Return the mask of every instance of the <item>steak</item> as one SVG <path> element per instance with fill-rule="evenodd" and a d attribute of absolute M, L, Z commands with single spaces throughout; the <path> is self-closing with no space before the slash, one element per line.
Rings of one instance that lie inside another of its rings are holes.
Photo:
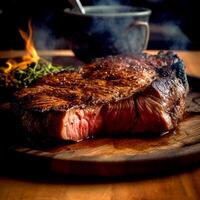
<path fill-rule="evenodd" d="M 17 114 L 25 131 L 31 135 L 38 136 L 49 136 L 67 140 L 79 141 L 88 138 L 104 135 L 111 136 L 127 134 L 133 135 L 137 133 L 163 133 L 175 128 L 180 120 L 183 116 L 185 105 L 185 99 L 188 89 L 188 85 L 183 62 L 177 55 L 172 52 L 160 52 L 156 55 L 144 54 L 129 56 L 109 56 L 105 58 L 100 58 L 91 63 L 81 67 L 78 71 L 64 72 L 48 75 L 40 79 L 31 86 L 23 89 L 15 93 Z"/>

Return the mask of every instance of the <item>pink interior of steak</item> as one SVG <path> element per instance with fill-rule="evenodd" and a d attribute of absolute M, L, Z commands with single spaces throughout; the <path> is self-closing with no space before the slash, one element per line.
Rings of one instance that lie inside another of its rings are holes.
<path fill-rule="evenodd" d="M 38 133 L 38 127 L 42 127 L 40 134 L 44 134 L 63 139 L 68 140 L 80 141 L 80 140 L 96 136 L 100 133 L 105 133 L 109 135 L 121 134 L 129 132 L 131 133 L 150 132 L 164 132 L 174 128 L 183 114 L 185 100 L 184 102 L 185 89 L 179 81 L 178 79 L 172 80 L 163 79 L 165 80 L 156 81 L 143 92 L 144 93 L 134 95 L 127 99 L 110 104 L 106 104 L 99 106 L 91 106 L 80 108 L 73 108 L 66 111 L 65 112 L 61 111 L 48 112 L 41 119 L 38 115 L 31 112 L 27 112 L 22 121 L 25 128 L 28 128 L 27 132 Z"/>
<path fill-rule="evenodd" d="M 23 116 L 22 122 L 24 127 L 28 132 L 32 132 L 34 134 L 40 134 L 47 135 L 63 139 L 70 140 L 79 141 L 86 138 L 92 137 L 100 133 L 105 132 L 111 134 L 123 133 L 128 131 L 131 127 L 134 120 L 135 120 L 134 115 L 134 103 L 132 98 L 130 99 L 121 101 L 117 103 L 111 105 L 97 106 L 93 106 L 80 109 L 81 108 L 75 108 L 62 112 L 63 111 L 49 112 L 38 116 L 38 114 L 33 112 L 26 112 Z M 38 127 L 44 127 L 38 132 Z M 39 116 L 44 115 L 42 120 Z"/>
<path fill-rule="evenodd" d="M 184 70 L 180 61 L 180 68 L 175 69 L 174 62 L 177 58 L 169 54 L 169 59 L 165 59 L 162 55 L 157 57 L 155 56 L 123 57 L 117 56 L 100 59 L 91 64 L 84 66 L 77 72 L 64 72 L 46 76 L 39 80 L 33 85 L 27 88 L 24 88 L 15 94 L 22 124 L 27 133 L 57 137 L 62 139 L 78 141 L 90 137 L 105 133 L 105 134 L 114 135 L 119 133 L 164 132 L 174 128 L 183 115 L 185 100 L 187 89 L 180 77 Z"/>

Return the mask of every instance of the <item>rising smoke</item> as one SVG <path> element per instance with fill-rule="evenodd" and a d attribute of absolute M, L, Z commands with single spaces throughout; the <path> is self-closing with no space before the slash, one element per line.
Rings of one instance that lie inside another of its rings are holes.
<path fill-rule="evenodd" d="M 110 41 L 115 40 L 116 48 L 119 49 L 123 52 L 123 48 L 126 48 L 126 52 L 127 51 L 131 50 L 134 45 L 137 50 L 141 44 L 137 41 L 141 41 L 140 40 L 139 36 L 144 37 L 143 31 L 139 30 L 134 31 L 134 29 L 130 30 L 131 34 L 127 34 L 124 30 L 125 24 L 129 25 L 130 21 L 128 19 L 126 22 L 118 20 L 109 22 L 97 21 L 94 20 L 91 27 L 91 33 L 98 33 L 102 34 L 106 30 L 113 30 L 106 35 Z M 160 28 L 161 32 L 156 33 L 156 37 L 158 36 L 161 42 L 168 47 L 166 48 L 172 50 L 177 49 L 187 49 L 190 42 L 188 38 L 183 32 L 181 28 L 179 23 L 175 22 L 168 22 L 164 21 L 162 25 L 157 24 Z M 67 39 L 61 36 L 57 37 L 54 31 L 48 27 L 43 24 L 42 26 L 34 26 L 34 38 L 35 44 L 37 49 L 59 49 L 60 47 L 64 47 L 63 44 L 70 45 L 66 43 Z M 94 0 L 94 5 L 129 5 L 134 3 L 129 0 Z M 126 47 L 123 45 L 125 38 L 127 41 Z M 154 26 L 150 22 L 150 30 Z M 151 35 L 155 33 L 153 32 L 150 33 L 150 38 L 152 38 Z M 52 18 L 46 19 L 48 22 Z M 165 46 L 162 47 L 165 48 Z"/>
<path fill-rule="evenodd" d="M 130 5 L 131 1 L 129 0 L 95 0 L 95 5 Z"/>
<path fill-rule="evenodd" d="M 172 41 L 170 46 L 169 47 L 170 51 L 171 50 L 188 49 L 189 44 L 190 46 L 190 41 L 188 37 L 184 33 L 181 29 L 180 25 L 174 22 L 169 22 L 171 23 L 166 23 L 164 27 L 163 28 L 163 32 L 167 33 L 169 33 L 165 35 L 165 39 Z"/>
<path fill-rule="evenodd" d="M 166 21 L 157 24 L 151 23 L 150 28 L 151 29 L 150 42 L 153 47 L 157 49 L 163 49 L 176 50 L 187 49 L 190 47 L 191 43 L 190 39 L 187 36 L 183 31 L 181 28 L 181 22 L 179 22 L 175 20 L 171 21 Z"/>
<path fill-rule="evenodd" d="M 166 20 L 167 16 L 166 15 L 165 17 L 163 13 L 160 13 L 159 17 L 160 19 L 160 23 L 156 24 L 151 23 L 151 17 L 150 20 L 150 39 L 155 39 L 154 41 L 150 41 L 150 43 L 156 41 L 160 42 L 160 44 L 153 45 L 153 46 L 157 46 L 160 48 L 172 50 L 184 49 L 188 49 L 190 47 L 191 43 L 190 39 L 187 36 L 183 31 L 180 24 L 185 22 L 177 21 L 176 19 L 170 20 Z M 134 5 L 134 1 L 128 1 L 130 0 L 125 1 L 121 0 L 94 0 L 95 4 L 98 5 L 130 5 Z M 116 27 L 122 27 L 122 25 L 118 23 L 113 23 L 115 24 L 109 23 L 111 24 L 107 24 L 107 27 L 108 25 L 110 30 L 112 25 L 112 28 L 114 37 L 117 41 L 117 37 L 120 38 L 119 30 L 121 29 Z M 105 25 L 99 24 L 94 24 L 94 28 L 95 27 L 97 31 L 102 31 L 102 27 L 106 26 Z M 161 4 L 164 0 L 149 0 L 149 2 L 157 3 Z M 129 41 L 130 45 L 134 45 L 135 41 L 129 39 Z M 159 27 L 160 28 L 156 28 L 157 32 L 154 31 L 155 26 Z M 119 42 L 120 44 L 120 39 Z"/>
<path fill-rule="evenodd" d="M 51 50 L 60 49 L 61 45 L 62 46 L 64 42 L 65 44 L 65 39 L 62 37 L 57 37 L 54 31 L 48 27 L 43 25 L 34 25 L 33 28 L 33 41 L 36 49 L 39 50 Z M 50 61 L 52 61 L 52 57 L 50 56 L 51 57 L 46 56 L 46 60 L 47 59 Z"/>
<path fill-rule="evenodd" d="M 40 50 L 49 49 L 54 49 L 56 45 L 56 40 L 55 36 L 49 28 L 44 26 L 34 26 L 33 29 L 33 34 L 34 32 L 33 38 L 36 48 Z"/>

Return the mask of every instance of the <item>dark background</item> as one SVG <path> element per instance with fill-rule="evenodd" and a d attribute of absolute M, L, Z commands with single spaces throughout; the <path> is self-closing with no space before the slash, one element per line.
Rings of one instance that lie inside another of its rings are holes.
<path fill-rule="evenodd" d="M 4 11 L 0 15 L 0 50 L 17 49 L 24 49 L 24 43 L 18 32 L 19 27 L 20 28 L 27 31 L 27 24 L 29 19 L 32 19 L 32 23 L 34 28 L 34 33 L 37 32 L 36 42 L 40 49 L 44 48 L 55 49 L 67 48 L 67 43 L 64 42 L 64 34 L 69 27 L 65 23 L 63 16 L 63 9 L 71 5 L 65 0 L 57 0 L 53 1 L 47 0 L 0 0 L 0 10 Z M 190 0 L 178 0 L 174 1 L 170 0 L 126 0 L 120 1 L 98 0 L 82 0 L 82 5 L 101 4 L 110 4 L 115 3 L 128 4 L 138 6 L 147 7 L 152 10 L 152 14 L 150 18 L 151 33 L 148 49 L 172 49 L 195 50 L 200 49 L 200 45 L 199 16 L 198 11 L 199 13 L 198 1 Z"/>

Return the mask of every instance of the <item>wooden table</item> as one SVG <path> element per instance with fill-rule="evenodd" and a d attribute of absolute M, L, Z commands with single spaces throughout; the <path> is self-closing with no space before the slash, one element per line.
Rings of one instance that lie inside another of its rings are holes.
<path fill-rule="evenodd" d="M 85 178 L 76 179 L 72 177 L 56 177 L 49 175 L 37 175 L 36 179 L 31 173 L 26 173 L 15 171 L 15 166 L 13 166 L 13 172 L 8 172 L 1 171 L 0 176 L 0 200 L 45 200 L 84 199 L 90 200 L 91 199 L 112 200 L 131 199 L 173 199 L 181 200 L 188 199 L 200 199 L 200 167 L 196 166 L 194 168 L 178 172 L 170 172 L 166 174 L 156 175 L 151 175 L 147 177 L 133 177 L 109 178 L 106 179 L 96 178 L 88 180 Z M 200 51 L 194 52 L 177 52 L 181 58 L 182 57 L 186 64 L 188 73 L 196 76 L 200 76 Z M 54 53 L 58 55 L 68 55 L 73 57 L 73 54 L 69 51 L 55 51 Z M 0 56 L 8 55 L 9 52 L 0 52 Z"/>

